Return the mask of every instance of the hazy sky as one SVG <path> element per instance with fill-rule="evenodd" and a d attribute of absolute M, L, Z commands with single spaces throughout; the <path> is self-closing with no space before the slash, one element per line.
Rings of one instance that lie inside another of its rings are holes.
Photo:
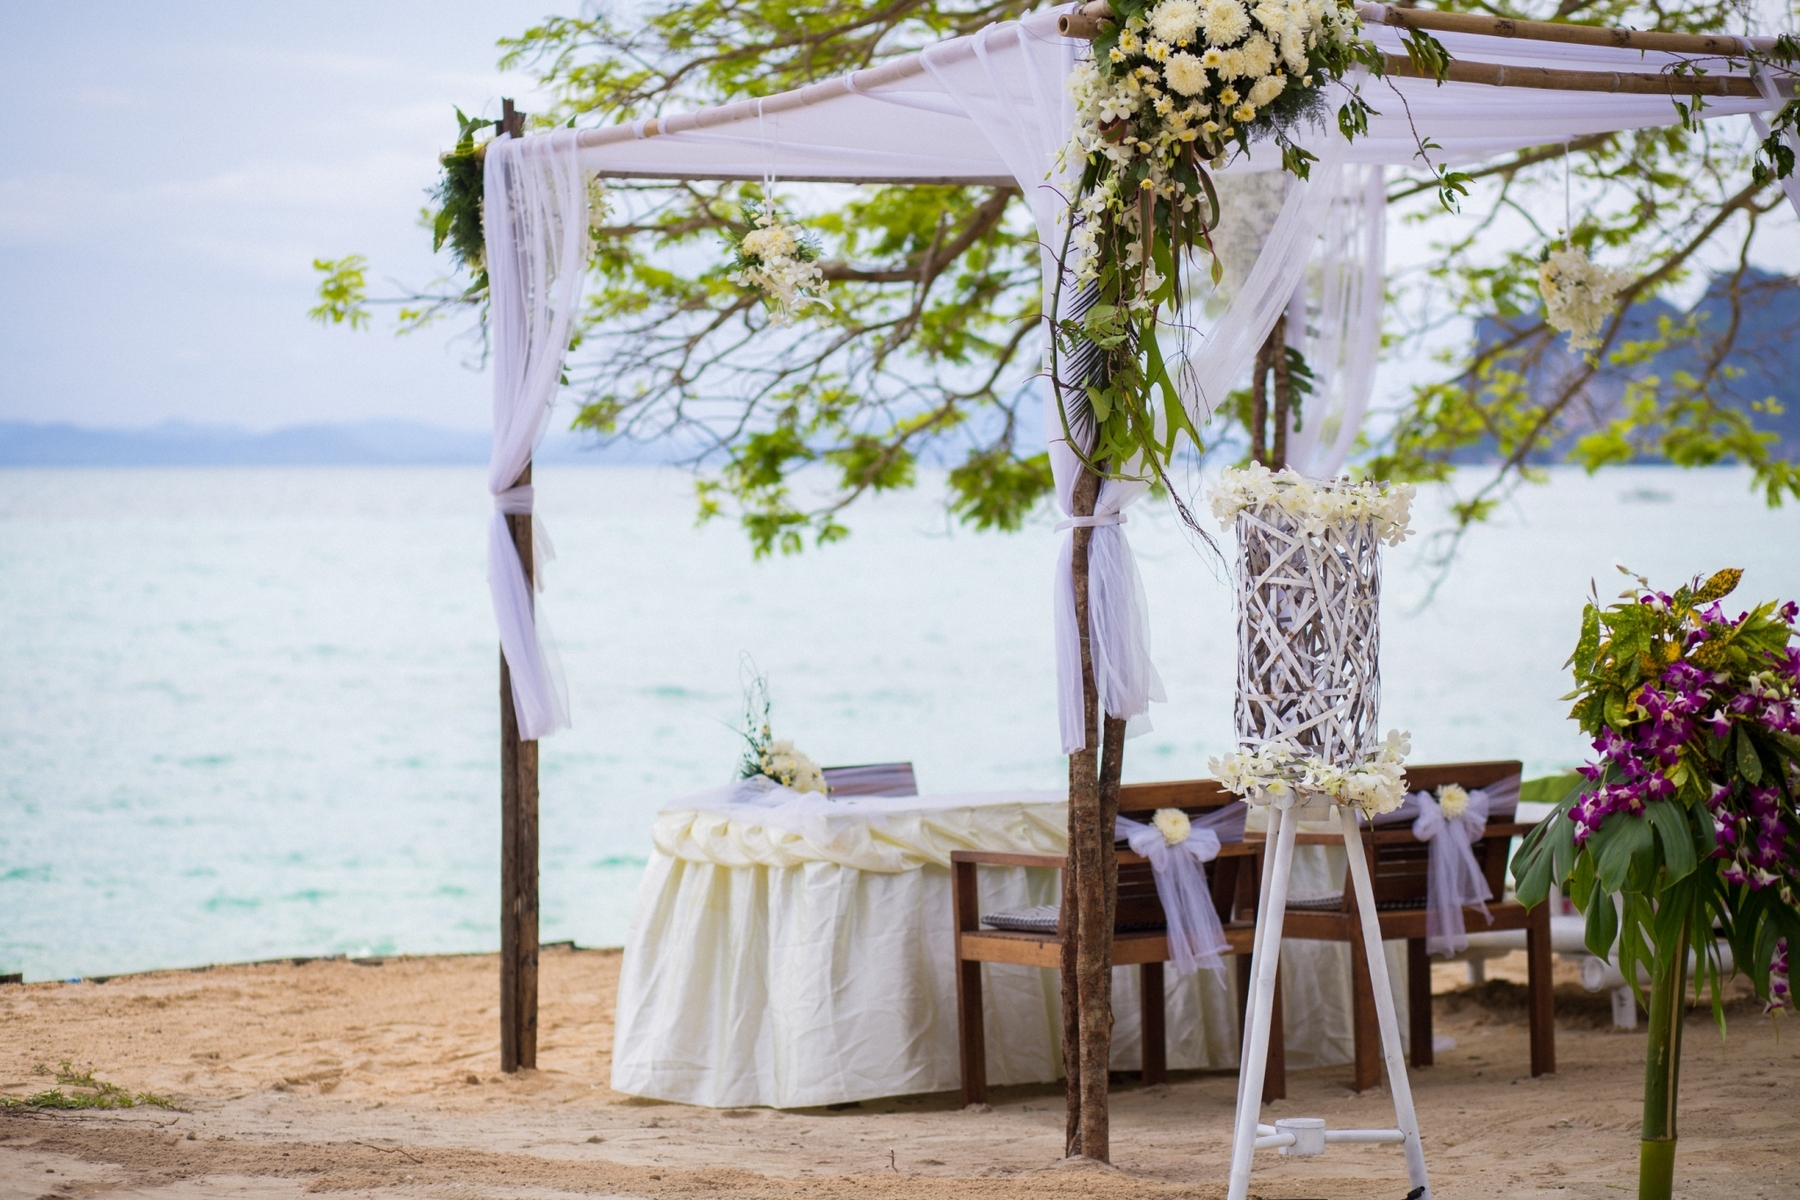
<path fill-rule="evenodd" d="M 497 73 L 495 39 L 521 31 L 547 12 L 575 12 L 582 0 L 341 0 L 59 4 L 0 0 L 0 100 L 10 149 L 0 174 L 0 420 L 66 421 L 95 426 L 142 426 L 173 419 L 267 428 L 303 422 L 398 417 L 472 429 L 488 425 L 488 378 L 464 368 L 467 347 L 442 327 L 396 341 L 388 327 L 360 334 L 307 321 L 316 283 L 312 258 L 366 253 L 378 290 L 386 279 L 425 284 L 443 268 L 416 222 L 440 152 L 454 140 L 452 106 L 496 116 L 502 94 L 535 108 L 528 78 Z M 1756 258 L 1786 271 L 1800 249 L 1791 218 L 1780 212 Z M 1386 360 L 1379 387 L 1394 395 L 1429 362 Z M 1414 234 L 1390 237 L 1390 269 L 1430 253 Z"/>
<path fill-rule="evenodd" d="M 461 351 L 437 330 L 397 340 L 386 330 L 356 333 L 309 323 L 314 257 L 367 253 L 376 277 L 426 283 L 441 269 L 416 221 L 439 152 L 454 142 L 453 105 L 493 116 L 504 94 L 531 108 L 529 79 L 500 75 L 494 43 L 550 12 L 575 10 L 577 0 L 308 0 L 304 3 L 44 3 L 0 0 L 0 100 L 9 148 L 0 175 L 0 420 L 67 421 L 94 426 L 133 426 L 176 419 L 264 428 L 306 421 L 400 417 L 475 429 L 488 423 L 488 379 L 463 368 Z"/>

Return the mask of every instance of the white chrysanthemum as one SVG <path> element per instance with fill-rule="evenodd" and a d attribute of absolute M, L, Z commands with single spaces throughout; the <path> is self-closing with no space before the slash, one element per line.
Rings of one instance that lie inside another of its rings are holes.
<path fill-rule="evenodd" d="M 1597 335 L 1616 308 L 1618 293 L 1632 281 L 1629 273 L 1605 268 L 1591 262 L 1583 249 L 1577 246 L 1566 246 L 1560 250 L 1552 251 L 1540 268 L 1540 291 L 1545 303 L 1546 320 L 1553 328 L 1569 334 L 1569 350 L 1579 351 L 1597 348 L 1600 343 Z"/>
<path fill-rule="evenodd" d="M 1208 86 L 1208 78 L 1199 58 L 1186 52 L 1181 52 L 1171 56 L 1164 69 L 1164 74 L 1170 88 L 1181 95 L 1191 97 L 1201 94 Z"/>
<path fill-rule="evenodd" d="M 1443 814 L 1447 818 L 1454 819 L 1463 815 L 1468 809 L 1470 798 L 1466 790 L 1459 785 L 1452 783 L 1445 785 L 1438 790 L 1437 801 Z"/>
<path fill-rule="evenodd" d="M 1172 45 L 1181 45 L 1192 42 L 1201 24 L 1201 10 L 1196 0 L 1165 0 L 1149 13 L 1149 27 L 1154 36 Z"/>
<path fill-rule="evenodd" d="M 1256 109 L 1246 102 L 1233 109 L 1231 115 L 1233 120 L 1246 123 L 1254 120 L 1256 116 Z"/>
<path fill-rule="evenodd" d="M 1208 0 L 1202 12 L 1202 22 L 1206 41 L 1210 45 L 1223 47 L 1234 44 L 1250 31 L 1250 18 L 1240 0 Z"/>
<path fill-rule="evenodd" d="M 1247 98 L 1249 104 L 1259 109 L 1267 106 L 1283 91 L 1286 83 L 1286 76 L 1278 74 L 1266 76 L 1255 83 L 1252 87 Z"/>
<path fill-rule="evenodd" d="M 1155 811 L 1151 822 L 1162 836 L 1167 845 L 1172 846 L 1182 843 L 1189 837 L 1191 830 L 1191 820 L 1181 809 L 1168 808 Z"/>
<path fill-rule="evenodd" d="M 1242 75 L 1259 79 L 1269 74 L 1277 58 L 1277 53 L 1272 43 L 1261 32 L 1252 35 L 1238 51 L 1240 58 Z"/>

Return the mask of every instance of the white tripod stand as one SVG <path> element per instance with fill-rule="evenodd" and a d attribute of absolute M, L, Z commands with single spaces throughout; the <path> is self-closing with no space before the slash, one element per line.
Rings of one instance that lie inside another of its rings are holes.
<path fill-rule="evenodd" d="M 1251 1006 L 1246 1018 L 1239 1081 L 1228 1200 L 1246 1200 L 1255 1149 L 1278 1149 L 1282 1155 L 1319 1155 L 1329 1143 L 1382 1143 L 1403 1145 L 1412 1190 L 1406 1200 L 1429 1200 L 1430 1191 L 1402 1049 L 1367 860 L 1353 808 L 1333 805 L 1325 798 L 1290 796 L 1269 806 L 1268 865 L 1262 877 L 1253 955 L 1254 973 Z M 1321 1118 L 1297 1118 L 1277 1121 L 1275 1127 L 1258 1123 L 1279 953 L 1297 828 L 1301 819 L 1324 819 L 1332 809 L 1341 828 L 1361 924 L 1389 1086 L 1394 1101 L 1397 1129 L 1376 1130 L 1327 1130 Z"/>

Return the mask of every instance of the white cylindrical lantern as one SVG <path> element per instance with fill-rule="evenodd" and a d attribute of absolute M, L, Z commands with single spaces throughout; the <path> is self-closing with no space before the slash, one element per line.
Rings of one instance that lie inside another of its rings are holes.
<path fill-rule="evenodd" d="M 1210 496 L 1216 517 L 1233 523 L 1237 534 L 1238 671 L 1235 710 L 1239 752 L 1213 760 L 1213 771 L 1230 789 L 1254 803 L 1345 802 L 1371 813 L 1390 810 L 1403 800 L 1405 736 L 1395 732 L 1378 739 L 1380 548 L 1406 538 L 1413 488 L 1339 479 L 1319 481 L 1254 465 L 1226 472 Z"/>
<path fill-rule="evenodd" d="M 1333 766 L 1348 767 L 1373 756 L 1378 745 L 1380 545 L 1373 518 L 1308 521 L 1271 502 L 1237 512 L 1236 606 L 1239 619 L 1235 713 L 1238 742 L 1250 750 L 1278 742 Z M 1330 491 L 1345 480 L 1314 485 Z"/>

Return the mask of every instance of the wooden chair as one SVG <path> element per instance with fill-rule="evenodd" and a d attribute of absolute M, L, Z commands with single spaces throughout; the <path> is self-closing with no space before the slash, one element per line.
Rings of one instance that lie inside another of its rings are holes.
<path fill-rule="evenodd" d="M 1409 824 L 1385 827 L 1379 825 L 1363 834 L 1382 935 L 1385 940 L 1406 939 L 1408 946 L 1408 991 L 1412 1066 L 1423 1067 L 1433 1063 L 1430 961 L 1426 951 L 1428 846 L 1414 837 Z M 1484 837 L 1471 848 L 1495 899 L 1488 902 L 1491 926 L 1476 908 L 1464 908 L 1464 920 L 1469 932 L 1525 929 L 1528 954 L 1528 1002 L 1532 1076 L 1555 1073 L 1555 1061 L 1549 904 L 1529 910 L 1516 901 L 1505 899 L 1505 874 L 1510 841 L 1532 828 L 1506 816 L 1489 820 Z M 1381 1080 L 1380 1044 L 1372 989 L 1354 895 L 1347 878 L 1344 893 L 1333 909 L 1289 904 L 1284 923 L 1284 938 L 1347 942 L 1351 949 L 1353 989 L 1354 1088 L 1363 1092 Z M 1499 761 L 1408 767 L 1407 791 L 1433 791 L 1452 782 L 1474 791 L 1520 775 L 1520 762 Z M 1301 833 L 1295 844 L 1343 845 L 1339 835 Z"/>
<path fill-rule="evenodd" d="M 1025 932 L 983 928 L 975 869 L 980 865 L 1063 869 L 1065 855 L 957 850 L 952 853 L 952 886 L 957 964 L 958 1019 L 963 1104 L 985 1102 L 987 1091 L 981 964 L 996 963 L 1061 968 L 1067 915 L 1058 913 L 1056 932 Z M 1166 1080 L 1164 964 L 1170 957 L 1163 913 L 1150 863 L 1119 842 L 1116 848 L 1118 887 L 1113 953 L 1115 966 L 1139 965 L 1142 1021 L 1143 1081 L 1148 1084 Z M 1238 999 L 1240 1019 L 1248 1000 L 1255 911 L 1260 881 L 1261 843 L 1225 842 L 1218 857 L 1206 866 L 1209 886 L 1231 950 L 1238 958 Z M 1147 822 L 1157 808 L 1178 808 L 1195 817 L 1240 802 L 1212 779 L 1180 782 L 1122 785 L 1120 792 L 1120 814 Z M 1264 1100 L 1285 1098 L 1285 1070 L 1278 995 L 1264 1087 Z"/>

